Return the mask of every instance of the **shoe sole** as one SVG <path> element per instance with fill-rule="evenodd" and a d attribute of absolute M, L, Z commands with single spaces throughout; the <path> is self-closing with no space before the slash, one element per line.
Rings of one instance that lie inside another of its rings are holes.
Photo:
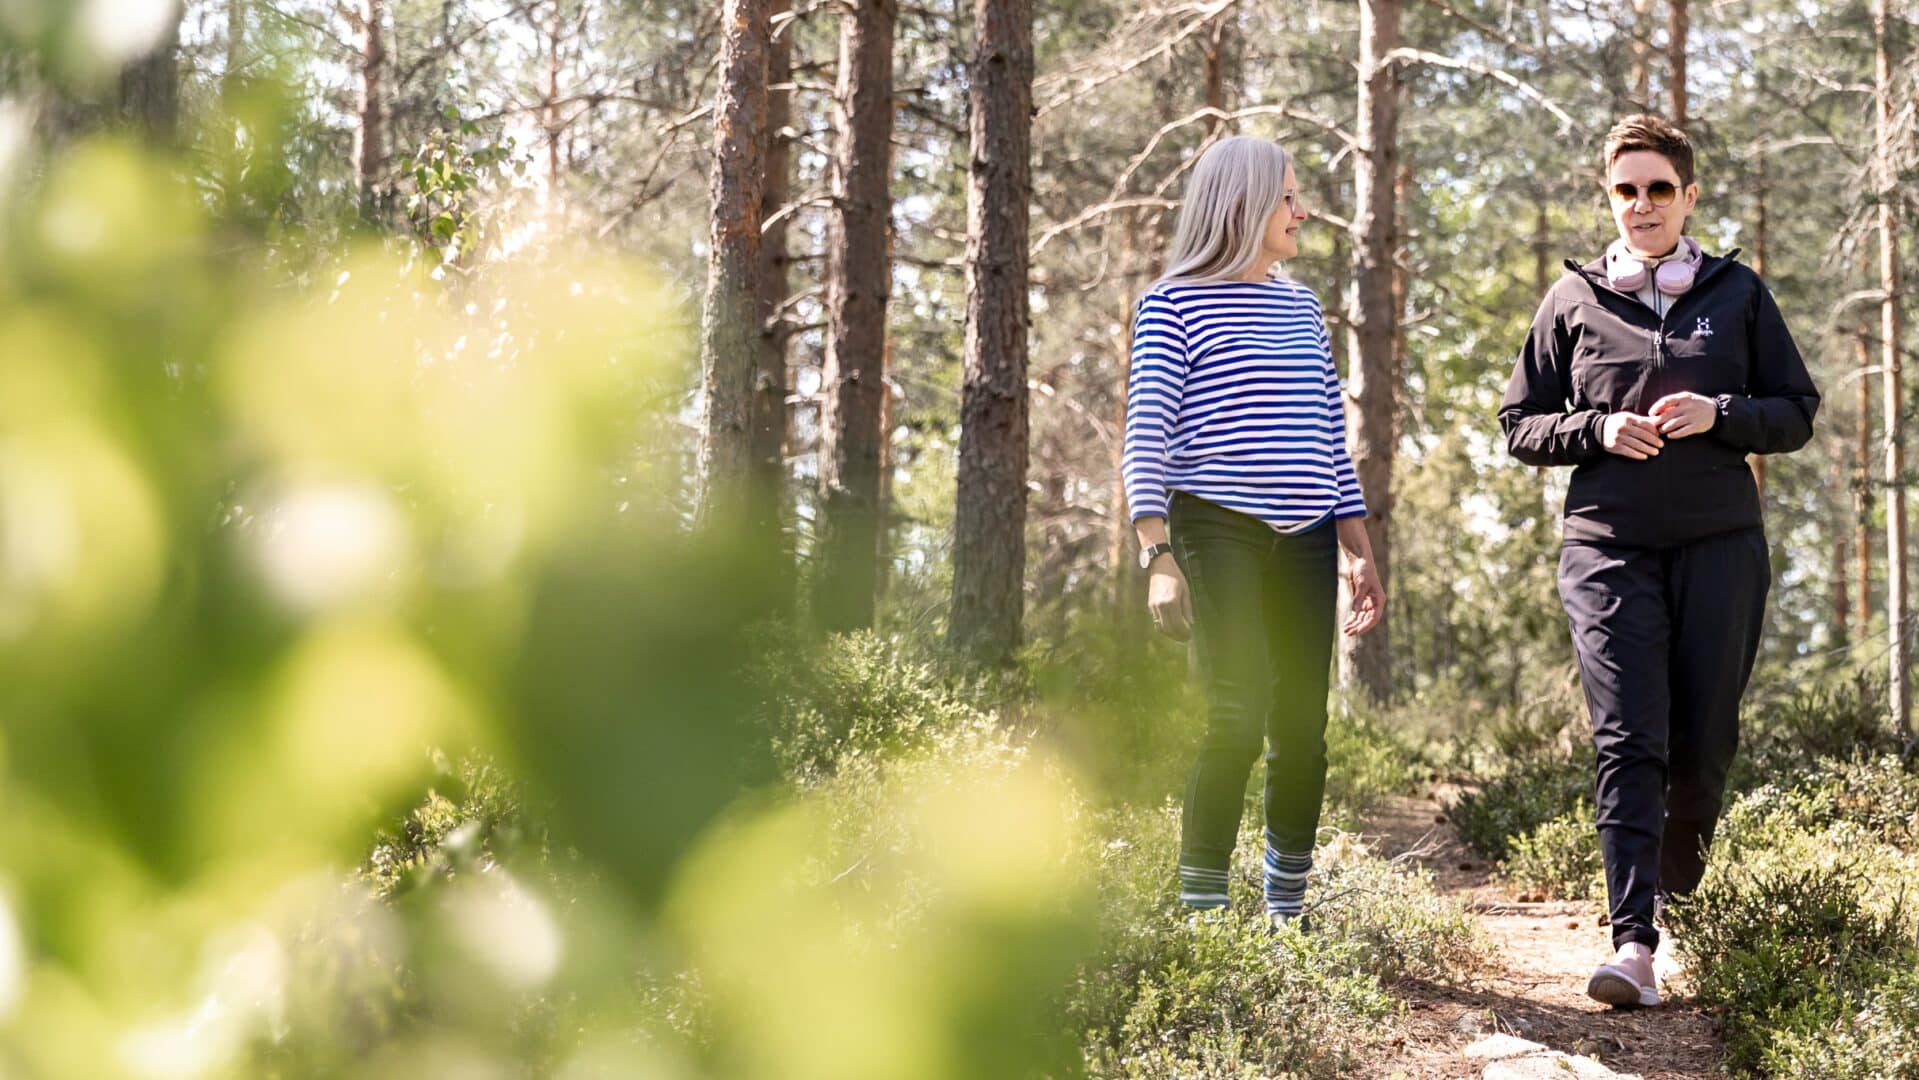
<path fill-rule="evenodd" d="M 1607 966 L 1594 973 L 1588 984 L 1587 995 L 1593 999 L 1616 1008 L 1633 1008 L 1658 1006 L 1661 1002 L 1656 989 L 1642 986 L 1628 975 L 1618 969 Z"/>

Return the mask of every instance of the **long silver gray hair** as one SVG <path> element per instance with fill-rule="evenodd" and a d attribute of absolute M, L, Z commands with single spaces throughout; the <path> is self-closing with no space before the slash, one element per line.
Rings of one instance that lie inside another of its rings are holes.
<path fill-rule="evenodd" d="M 1292 157 L 1275 142 L 1249 136 L 1234 136 L 1216 143 L 1202 153 L 1188 180 L 1173 239 L 1167 251 L 1164 271 L 1156 284 L 1168 282 L 1197 283 L 1232 279 L 1253 267 L 1260 258 L 1266 225 L 1283 200 L 1285 176 Z"/>

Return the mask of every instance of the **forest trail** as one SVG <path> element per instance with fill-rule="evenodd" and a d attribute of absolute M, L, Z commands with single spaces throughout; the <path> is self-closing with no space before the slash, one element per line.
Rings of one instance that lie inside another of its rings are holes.
<path fill-rule="evenodd" d="M 1366 1070 L 1367 1077 L 1420 1079 L 1481 1077 L 1487 1064 L 1468 1058 L 1466 1048 L 1494 1034 L 1512 1035 L 1572 1055 L 1592 1058 L 1617 1073 L 1652 1080 L 1689 1080 L 1721 1076 L 1722 1045 L 1709 1015 L 1691 1003 L 1685 980 L 1661 988 L 1668 1002 L 1657 1009 L 1617 1012 L 1584 996 L 1586 978 L 1608 952 L 1610 939 L 1602 923 L 1604 902 L 1521 902 L 1514 888 L 1496 879 L 1491 863 L 1466 847 L 1445 819 L 1445 793 L 1436 791 L 1423 797 L 1396 796 L 1377 806 L 1364 822 L 1363 836 L 1380 854 L 1430 868 L 1436 888 L 1472 912 L 1489 945 L 1490 964 L 1460 988 L 1413 982 L 1395 988 L 1409 1003 L 1405 1038 Z"/>

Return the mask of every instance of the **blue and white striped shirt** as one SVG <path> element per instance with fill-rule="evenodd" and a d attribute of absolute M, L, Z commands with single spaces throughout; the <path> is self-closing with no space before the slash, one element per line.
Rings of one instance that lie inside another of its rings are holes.
<path fill-rule="evenodd" d="M 1168 490 L 1177 489 L 1264 521 L 1283 533 L 1301 532 L 1328 518 L 1362 516 L 1367 512 L 1347 447 L 1343 403 L 1320 302 L 1306 286 L 1284 279 L 1259 282 L 1166 283 L 1141 299 L 1135 323 L 1122 468 L 1132 518 L 1167 514 Z"/>

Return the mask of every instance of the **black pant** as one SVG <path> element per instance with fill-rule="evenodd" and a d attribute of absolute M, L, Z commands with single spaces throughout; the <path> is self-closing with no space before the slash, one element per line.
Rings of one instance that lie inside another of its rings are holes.
<path fill-rule="evenodd" d="M 1591 720 L 1596 754 L 1596 817 L 1609 894 L 1613 940 L 1658 946 L 1653 917 L 1656 894 L 1685 895 L 1696 887 L 1704 871 L 1704 858 L 1719 817 L 1728 771 L 1738 744 L 1739 703 L 1754 664 L 1771 574 L 1764 531 L 1750 528 L 1662 550 L 1567 543 L 1560 559 L 1559 590 L 1569 621 Z"/>
<path fill-rule="evenodd" d="M 1264 812 L 1269 845 L 1293 854 L 1313 851 L 1326 774 L 1325 731 L 1337 588 L 1336 529 L 1330 520 L 1301 534 L 1281 535 L 1266 523 L 1182 492 L 1174 492 L 1168 511 L 1175 557 L 1190 585 L 1199 658 L 1208 697 L 1208 730 L 1185 791 L 1180 866 L 1226 870 L 1235 844 L 1249 772 L 1265 746 Z"/>

